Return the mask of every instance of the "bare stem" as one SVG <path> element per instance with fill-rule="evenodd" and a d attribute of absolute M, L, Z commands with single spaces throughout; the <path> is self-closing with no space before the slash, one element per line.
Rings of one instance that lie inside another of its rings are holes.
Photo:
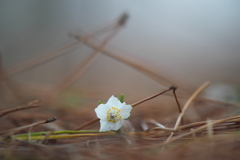
<path fill-rule="evenodd" d="M 97 119 L 92 120 L 85 123 L 77 128 L 76 130 L 81 130 L 81 129 L 94 123 L 99 121 L 98 117 Z"/>
<path fill-rule="evenodd" d="M 208 82 L 206 82 L 199 87 L 190 97 L 187 101 L 183 108 L 182 112 L 180 113 L 176 122 L 174 129 L 176 131 L 178 128 L 183 117 L 183 116 L 190 105 L 191 103 L 198 94 L 210 84 L 210 82 L 206 81 Z M 165 143 L 166 144 L 171 140 L 173 135 L 174 135 L 174 132 L 172 132 L 168 138 Z"/>
<path fill-rule="evenodd" d="M 178 105 L 179 113 L 183 112 L 182 111 L 180 104 L 176 95 L 176 89 L 178 88 L 173 86 L 172 89 L 173 87 L 173 94 L 177 104 Z"/>
<path fill-rule="evenodd" d="M 130 105 L 133 107 L 134 107 L 142 103 L 152 99 L 160 95 L 164 94 L 164 93 L 169 91 L 173 89 L 170 87 L 170 88 L 165 90 L 161 92 L 146 98 L 132 104 Z"/>
<path fill-rule="evenodd" d="M 94 62 L 96 61 L 101 54 L 100 52 L 114 36 L 118 33 L 119 29 L 119 27 L 115 27 L 117 28 L 113 28 L 113 30 L 111 34 L 107 37 L 106 38 L 99 47 L 95 50 L 90 55 L 87 59 L 83 65 L 82 64 L 76 68 L 76 71 L 75 71 L 64 80 L 57 88 L 59 88 L 57 92 L 61 93 L 63 91 L 67 88 L 78 79 L 82 76 L 93 63 Z"/>
<path fill-rule="evenodd" d="M 26 103 L 28 104 L 21 105 L 18 107 L 11 109 L 3 111 L 0 112 L 0 117 L 1 117 L 8 114 L 21 110 L 30 109 L 30 108 L 39 107 L 38 105 L 35 105 L 40 102 L 39 100 L 35 100 L 33 101 Z"/>
<path fill-rule="evenodd" d="M 11 129 L 6 131 L 0 132 L 0 135 L 8 133 L 12 133 L 20 130 L 33 127 L 46 123 L 50 123 L 56 120 L 56 118 L 54 117 L 52 117 L 46 120 L 41 121 L 27 125 Z"/>

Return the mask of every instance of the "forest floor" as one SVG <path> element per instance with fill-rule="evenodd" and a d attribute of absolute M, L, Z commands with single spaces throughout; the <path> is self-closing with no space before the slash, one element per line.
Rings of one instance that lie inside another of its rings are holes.
<path fill-rule="evenodd" d="M 238 107 L 230 104 L 224 104 L 202 100 L 198 102 L 196 97 L 191 102 L 195 102 L 186 110 L 186 105 L 190 98 L 185 100 L 180 101 L 184 114 L 176 129 L 176 124 L 180 114 L 178 111 L 176 103 L 173 97 L 165 96 L 160 103 L 157 99 L 164 96 L 164 95 L 145 102 L 133 109 L 130 118 L 124 122 L 121 133 L 111 132 L 98 132 L 100 126 L 99 121 L 91 124 L 83 125 L 97 118 L 94 109 L 98 106 L 98 101 L 92 101 L 79 107 L 72 107 L 62 103 L 53 104 L 42 101 L 32 101 L 18 107 L 1 108 L 0 113 L 0 159 L 6 160 L 15 159 L 21 160 L 25 159 L 38 160 L 44 159 L 45 160 L 56 159 L 60 160 L 71 159 L 139 159 L 167 159 L 171 160 L 180 159 L 192 159 L 196 160 L 209 159 L 213 160 L 230 159 L 238 159 L 240 155 L 240 134 L 239 130 L 240 122 Z M 38 136 L 33 134 L 38 132 Z"/>

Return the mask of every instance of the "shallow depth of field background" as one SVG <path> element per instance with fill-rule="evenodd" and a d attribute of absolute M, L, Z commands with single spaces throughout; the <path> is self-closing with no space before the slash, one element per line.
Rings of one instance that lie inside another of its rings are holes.
<path fill-rule="evenodd" d="M 173 82 L 182 90 L 192 93 L 196 88 L 206 80 L 210 80 L 212 84 L 207 91 L 207 97 L 226 101 L 239 102 L 240 58 L 240 2 L 236 0 L 230 1 L 209 0 L 189 1 L 175 1 L 161 0 L 141 1 L 82 0 L 23 0 L 19 1 L 9 0 L 0 0 L 0 46 L 3 65 L 7 69 L 37 57 L 62 45 L 70 40 L 69 33 L 82 34 L 105 25 L 117 19 L 122 13 L 127 12 L 130 16 L 128 23 L 107 46 L 128 53 L 145 61 L 159 70 L 159 74 Z M 72 96 L 76 99 L 80 96 L 89 102 L 94 94 L 94 100 L 105 100 L 113 94 L 125 93 L 128 101 L 133 102 L 167 88 L 139 72 L 109 57 L 102 55 L 79 80 L 70 87 L 67 97 Z M 49 62 L 16 75 L 12 77 L 15 83 L 25 89 L 34 88 L 35 93 L 42 96 L 49 92 L 81 62 L 91 50 L 83 44 L 80 48 L 61 57 Z M 77 100 L 76 105 L 80 104 Z"/>

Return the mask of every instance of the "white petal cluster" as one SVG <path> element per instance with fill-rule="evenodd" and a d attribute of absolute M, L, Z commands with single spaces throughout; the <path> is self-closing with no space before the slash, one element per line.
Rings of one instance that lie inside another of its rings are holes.
<path fill-rule="evenodd" d="M 131 105 L 126 105 L 126 103 L 121 103 L 116 97 L 112 96 L 111 96 L 106 104 L 100 104 L 95 110 L 97 116 L 100 120 L 100 132 L 109 131 L 114 130 L 115 131 L 119 130 L 122 126 L 123 122 L 123 120 L 129 118 L 132 107 Z"/>

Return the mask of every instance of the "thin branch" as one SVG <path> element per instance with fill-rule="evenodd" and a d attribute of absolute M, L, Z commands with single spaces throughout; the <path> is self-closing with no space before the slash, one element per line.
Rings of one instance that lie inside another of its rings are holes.
<path fill-rule="evenodd" d="M 190 135 L 202 130 L 207 128 L 208 126 L 208 124 L 207 124 L 205 125 L 204 125 L 187 133 L 185 133 L 173 138 L 173 139 L 168 142 L 169 143 L 174 141 L 180 138 Z M 211 123 L 212 127 L 213 126 L 217 124 L 225 122 L 229 120 L 236 119 L 234 118 L 239 118 L 239 116 L 235 116 L 237 117 L 224 118 L 226 119 L 217 120 Z"/>
<path fill-rule="evenodd" d="M 173 90 L 172 88 L 173 92 L 173 94 L 177 104 L 178 105 L 179 113 L 182 113 L 182 110 L 180 104 L 176 95 L 176 91 L 177 87 L 172 86 Z"/>
<path fill-rule="evenodd" d="M 27 70 L 45 63 L 49 61 L 59 57 L 63 55 L 64 54 L 76 49 L 80 43 L 75 41 L 73 42 L 67 43 L 67 44 L 53 51 L 49 52 L 48 52 L 44 54 L 39 57 L 35 58 L 21 64 L 19 64 L 13 67 L 8 70 L 7 71 L 6 76 L 2 78 L 4 78 L 9 77 L 17 74 Z"/>
<path fill-rule="evenodd" d="M 3 77 L 1 77 L 1 79 L 12 76 L 19 73 L 27 70 L 40 65 L 56 58 L 57 58 L 62 55 L 76 49 L 78 47 L 79 43 L 79 41 L 73 41 L 75 42 L 71 42 L 55 50 L 44 54 L 39 57 L 35 58 L 23 63 L 16 66 L 15 66 L 7 71 L 7 74 Z M 128 18 L 128 15 L 123 13 L 117 21 L 117 25 L 115 21 L 115 23 L 110 25 L 103 28 L 101 28 L 94 32 L 90 34 L 85 35 L 82 39 L 87 40 L 91 37 L 97 34 L 104 32 L 110 28 L 118 26 L 123 26 L 126 22 Z"/>
<path fill-rule="evenodd" d="M 94 50 L 94 52 L 90 54 L 90 55 L 87 59 L 84 64 L 80 64 L 73 73 L 69 76 L 59 85 L 58 90 L 57 92 L 61 92 L 60 93 L 67 88 L 78 79 L 82 76 L 93 63 L 94 62 L 96 61 L 101 54 L 100 52 L 111 39 L 118 33 L 119 29 L 119 27 L 115 27 L 117 28 L 113 28 L 113 30 L 111 34 L 107 37 L 106 38 L 98 48 L 97 50 Z"/>
<path fill-rule="evenodd" d="M 49 123 L 54 122 L 52 121 L 58 120 L 54 117 L 52 117 L 46 120 L 41 121 L 27 125 L 11 129 L 6 131 L 0 132 L 0 135 L 8 133 L 10 134 L 11 133 L 15 133 L 13 132 L 19 131 L 23 129 L 34 127 L 42 124 Z"/>
<path fill-rule="evenodd" d="M 176 131 L 178 128 L 181 121 L 183 117 L 183 116 L 190 105 L 191 103 L 198 94 L 210 84 L 210 82 L 206 81 L 208 82 L 206 82 L 199 87 L 190 97 L 187 101 L 183 108 L 182 112 L 180 113 L 176 122 L 174 129 Z M 170 136 L 168 138 L 165 143 L 166 144 L 169 142 L 174 134 L 174 132 L 171 132 Z"/>
<path fill-rule="evenodd" d="M 173 94 L 178 107 L 179 113 L 182 113 L 182 110 L 180 104 L 176 95 L 176 91 L 177 87 L 173 86 L 172 85 L 173 90 Z M 184 123 L 184 119 L 182 118 L 181 124 L 183 125 Z"/>
<path fill-rule="evenodd" d="M 24 110 L 37 107 L 40 107 L 36 104 L 40 102 L 40 100 L 36 100 L 32 101 L 27 103 L 28 104 L 21 105 L 15 108 L 6 110 L 5 111 L 1 111 L 0 113 L 0 117 L 2 117 L 3 116 L 17 111 Z"/>
<path fill-rule="evenodd" d="M 94 123 L 99 121 L 98 117 L 97 119 L 92 120 L 85 123 L 77 128 L 76 130 L 81 130 L 81 129 Z"/>
<path fill-rule="evenodd" d="M 166 86 L 169 86 L 176 83 L 174 83 L 172 82 L 159 75 L 155 68 L 152 68 L 146 66 L 148 65 L 143 63 L 145 62 L 141 61 L 140 63 L 140 59 L 138 59 L 135 57 L 131 57 L 128 53 L 127 57 L 126 54 L 120 53 L 114 53 L 108 49 L 106 48 L 105 48 L 101 50 L 102 53 L 123 63 L 131 67 L 144 73 L 158 82 Z M 84 39 L 81 38 L 81 36 L 76 36 L 75 38 L 79 41 L 91 48 L 95 50 L 97 50 L 98 47 L 100 42 L 95 41 L 97 40 L 91 40 L 91 41 Z"/>
<path fill-rule="evenodd" d="M 191 96 L 187 101 L 183 108 L 182 113 L 180 113 L 180 114 L 175 125 L 174 129 L 176 130 L 178 128 L 182 118 L 186 111 L 190 105 L 191 103 L 198 94 L 199 96 L 199 93 L 207 87 L 210 83 L 208 80 L 207 82 L 206 82 L 199 87 Z"/>
<path fill-rule="evenodd" d="M 123 13 L 119 18 L 112 23 L 110 23 L 110 24 L 103 27 L 98 27 L 101 29 L 96 29 L 93 31 L 90 32 L 92 33 L 87 33 L 83 35 L 85 35 L 83 39 L 86 40 L 87 40 L 93 37 L 94 36 L 96 36 L 112 29 L 118 27 L 122 27 L 126 24 L 129 17 L 130 16 L 126 13 Z"/>
<path fill-rule="evenodd" d="M 173 89 L 170 87 L 170 88 L 165 90 L 161 92 L 146 98 L 132 104 L 130 105 L 133 107 L 134 107 L 144 102 L 152 99 L 160 95 L 164 94 L 164 93 L 169 91 Z"/>
<path fill-rule="evenodd" d="M 219 104 L 223 105 L 228 106 L 240 107 L 240 103 L 228 102 L 219 100 L 215 100 L 207 98 L 202 96 L 198 96 L 194 101 L 198 102 L 202 102 L 215 104 Z M 190 94 L 184 92 L 180 92 L 182 93 L 177 96 L 177 97 L 181 99 L 185 99 L 189 98 Z M 166 93 L 165 96 L 173 96 L 172 94 Z"/>

